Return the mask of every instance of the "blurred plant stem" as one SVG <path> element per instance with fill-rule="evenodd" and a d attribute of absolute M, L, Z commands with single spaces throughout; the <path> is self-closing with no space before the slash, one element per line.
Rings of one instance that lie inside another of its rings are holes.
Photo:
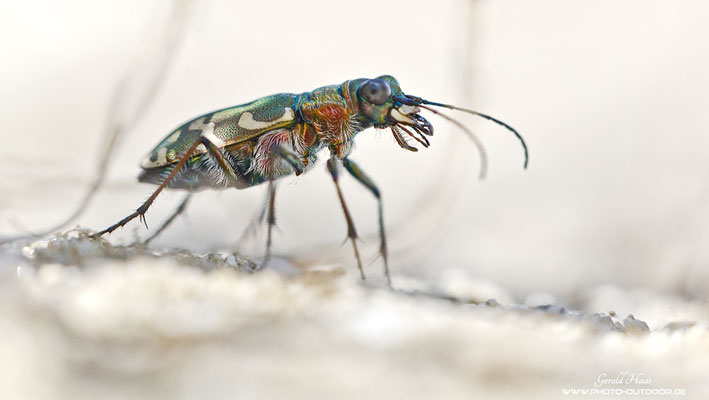
<path fill-rule="evenodd" d="M 194 0 L 173 0 L 168 18 L 163 25 L 158 24 L 156 29 L 142 41 L 142 46 L 137 49 L 124 74 L 119 81 L 109 103 L 99 158 L 95 169 L 96 173 L 90 185 L 72 213 L 62 221 L 48 228 L 23 235 L 0 237 L 0 242 L 34 238 L 48 235 L 64 228 L 81 216 L 90 204 L 95 194 L 103 184 L 114 153 L 121 138 L 139 122 L 148 110 L 166 77 L 169 73 L 176 53 L 184 39 L 189 26 L 191 12 L 194 4 Z"/>

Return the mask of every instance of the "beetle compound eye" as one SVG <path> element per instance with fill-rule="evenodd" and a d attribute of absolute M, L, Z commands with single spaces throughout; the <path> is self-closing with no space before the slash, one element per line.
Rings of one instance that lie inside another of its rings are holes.
<path fill-rule="evenodd" d="M 391 89 L 388 83 L 380 79 L 372 79 L 363 83 L 363 84 L 359 90 L 359 95 L 365 100 L 375 105 L 383 105 L 388 101 L 391 95 Z"/>

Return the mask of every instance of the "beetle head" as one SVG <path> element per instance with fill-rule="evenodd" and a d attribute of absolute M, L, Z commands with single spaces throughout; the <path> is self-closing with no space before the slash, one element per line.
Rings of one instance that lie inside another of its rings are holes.
<path fill-rule="evenodd" d="M 415 151 L 419 150 L 406 141 L 410 138 L 414 139 L 425 147 L 430 145 L 427 136 L 433 135 L 433 126 L 418 113 L 423 109 L 436 114 L 460 127 L 474 143 L 481 154 L 481 165 L 480 178 L 484 177 L 486 169 L 486 154 L 481 142 L 473 132 L 458 121 L 431 107 L 440 107 L 463 112 L 484 118 L 508 129 L 519 139 L 523 148 L 525 157 L 524 168 L 528 167 L 528 152 L 526 144 L 520 134 L 508 124 L 491 116 L 472 110 L 424 99 L 420 97 L 404 94 L 401 89 L 397 80 L 391 76 L 385 75 L 374 79 L 359 79 L 350 81 L 350 92 L 355 92 L 360 115 L 365 118 L 367 123 L 379 128 L 390 128 L 398 144 L 406 150 Z"/>
<path fill-rule="evenodd" d="M 426 136 L 433 135 L 433 127 L 425 118 L 418 114 L 420 110 L 416 103 L 408 99 L 402 91 L 397 80 L 393 76 L 385 75 L 374 79 L 360 80 L 355 81 L 357 100 L 360 114 L 367 118 L 370 123 L 378 128 L 390 128 L 400 146 L 411 151 L 418 151 L 415 147 L 408 144 L 405 135 L 412 137 L 427 148 L 430 144 Z"/>

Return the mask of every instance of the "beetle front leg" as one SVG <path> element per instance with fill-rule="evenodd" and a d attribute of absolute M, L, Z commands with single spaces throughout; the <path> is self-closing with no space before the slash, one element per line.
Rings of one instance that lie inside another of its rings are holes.
<path fill-rule="evenodd" d="M 352 243 L 359 271 L 362 279 L 366 279 L 363 269 L 359 252 L 356 241 L 358 238 L 353 221 L 343 196 L 339 183 L 338 159 L 333 155 L 328 159 L 327 164 L 328 171 L 333 179 L 341 205 L 343 209 L 348 227 L 348 232 L 347 237 Z"/>
<path fill-rule="evenodd" d="M 388 285 L 391 286 L 391 281 L 388 263 L 388 257 L 386 237 L 383 219 L 383 205 L 380 191 L 376 185 L 359 167 L 355 162 L 345 157 L 342 161 L 345 168 L 353 177 L 367 188 L 376 198 L 378 202 L 378 219 L 380 235 L 380 247 L 379 251 L 382 256 L 384 264 L 384 272 Z"/>

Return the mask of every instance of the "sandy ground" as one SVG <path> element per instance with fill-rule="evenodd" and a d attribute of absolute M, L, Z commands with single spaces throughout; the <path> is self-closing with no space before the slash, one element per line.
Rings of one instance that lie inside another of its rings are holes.
<path fill-rule="evenodd" d="M 520 305 L 504 288 L 460 272 L 448 273 L 437 282 L 422 282 L 394 274 L 394 291 L 373 281 L 361 282 L 354 271 L 331 265 L 301 270 L 281 259 L 274 260 L 273 267 L 255 272 L 255 264 L 229 253 L 201 255 L 176 251 L 158 251 L 137 247 L 114 247 L 105 241 L 89 240 L 81 230 L 40 242 L 3 245 L 0 255 L 3 266 L 0 293 L 0 399 L 57 399 L 320 398 L 468 398 L 706 398 L 709 394 L 709 326 L 705 306 L 655 293 L 631 292 L 612 287 L 597 287 L 571 307 L 555 303 L 550 294 L 536 293 Z M 623 309 L 633 308 L 649 318 L 645 321 L 604 308 L 611 304 Z M 586 395 L 564 395 L 570 389 L 597 390 Z"/>

